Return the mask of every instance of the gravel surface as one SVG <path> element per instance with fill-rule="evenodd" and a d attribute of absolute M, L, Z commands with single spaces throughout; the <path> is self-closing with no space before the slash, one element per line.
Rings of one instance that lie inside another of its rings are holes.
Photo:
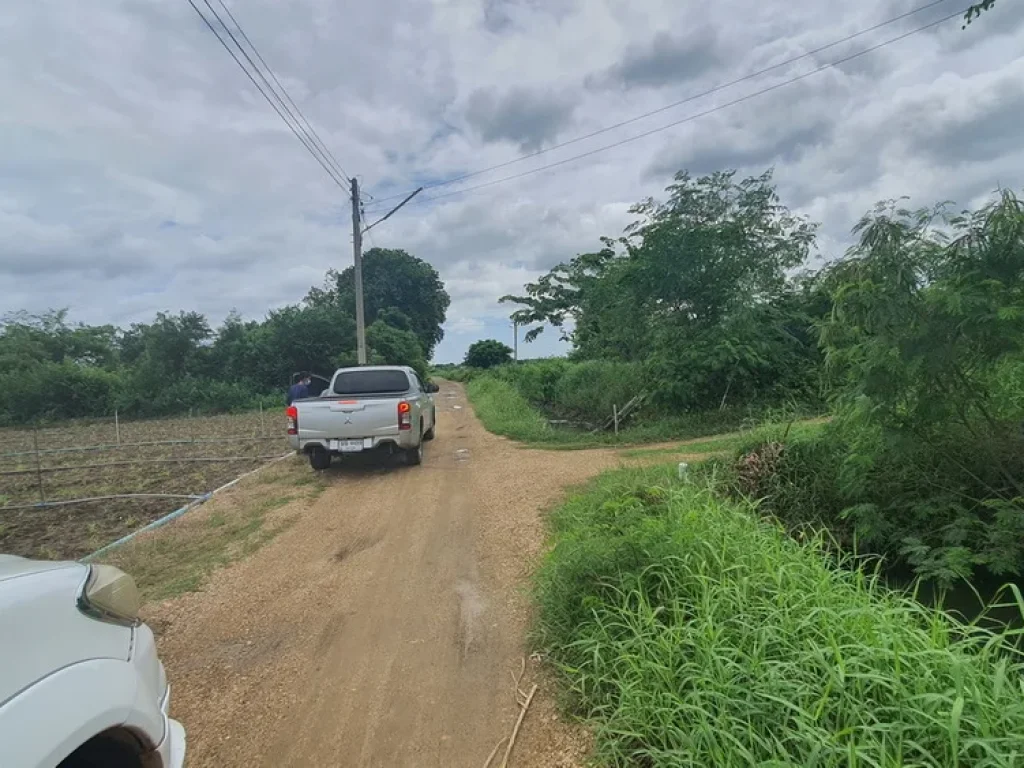
<path fill-rule="evenodd" d="M 530 620 L 528 579 L 545 542 L 543 510 L 561 498 L 565 489 L 622 462 L 614 451 L 546 451 L 525 449 L 486 432 L 475 418 L 459 384 L 445 383 L 437 396 L 438 430 L 421 467 L 335 466 L 326 473 L 328 488 L 314 503 L 303 502 L 274 514 L 300 515 L 295 524 L 249 558 L 216 572 L 204 591 L 147 607 L 146 617 L 161 629 L 160 648 L 172 685 L 173 714 L 184 723 L 189 737 L 189 768 L 236 766 L 470 766 L 480 768 L 496 743 L 510 732 L 518 714 L 512 678 L 528 654 L 526 638 Z M 528 660 L 521 688 L 540 687 L 520 732 L 510 766 L 582 766 L 589 746 L 584 730 L 558 718 L 551 685 L 536 661 Z M 244 483 L 216 503 L 242 503 L 253 490 Z"/>

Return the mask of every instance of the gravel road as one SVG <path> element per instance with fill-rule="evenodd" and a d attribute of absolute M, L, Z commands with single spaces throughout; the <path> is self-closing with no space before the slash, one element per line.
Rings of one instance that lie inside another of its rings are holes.
<path fill-rule="evenodd" d="M 565 488 L 621 462 L 613 451 L 547 451 L 524 449 L 486 432 L 474 417 L 459 384 L 445 383 L 436 398 L 438 431 L 421 467 L 336 466 L 327 472 L 328 489 L 304 509 L 294 525 L 252 556 L 215 573 L 206 590 L 150 607 L 147 617 L 162 629 L 161 650 L 172 685 L 173 713 L 184 722 L 189 737 L 189 768 L 237 766 L 369 766 L 385 768 L 412 766 L 481 767 L 497 742 L 510 732 L 518 713 L 512 677 L 528 653 L 529 603 L 525 588 L 545 538 L 542 510 L 561 497 Z M 576 766 L 586 757 L 585 733 L 557 717 L 550 689 L 536 662 L 527 660 L 523 690 L 538 682 L 540 689 L 528 713 L 509 764 L 516 766 Z"/>

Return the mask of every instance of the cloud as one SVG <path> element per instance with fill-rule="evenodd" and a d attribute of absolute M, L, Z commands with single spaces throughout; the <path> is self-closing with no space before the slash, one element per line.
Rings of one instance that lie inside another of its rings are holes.
<path fill-rule="evenodd" d="M 493 89 L 478 89 L 469 96 L 465 112 L 466 121 L 486 143 L 507 140 L 518 144 L 521 150 L 528 152 L 536 150 L 556 137 L 560 131 L 571 123 L 575 100 L 571 94 L 537 91 L 517 87 L 497 96 Z"/>
<path fill-rule="evenodd" d="M 234 307 L 249 319 L 301 298 L 331 268 L 344 268 L 352 261 L 348 200 L 314 162 L 185 3 L 77 3 L 72 0 L 38 0 L 13 8 L 0 23 L 0 89 L 4 94 L 0 162 L 0 294 L 4 310 L 69 307 L 74 321 L 127 323 L 150 319 L 157 310 L 204 312 L 216 325 Z M 496 299 L 626 226 L 633 201 L 660 194 L 680 167 L 697 173 L 732 167 L 751 174 L 773 166 L 782 203 L 821 222 L 820 248 L 829 256 L 849 245 L 851 225 L 878 199 L 908 194 L 915 206 L 947 199 L 974 204 L 998 185 L 1020 187 L 1024 164 L 1018 116 L 1024 112 L 1024 4 L 1002 2 L 964 31 L 955 20 L 789 86 L 782 81 L 948 13 L 935 8 L 813 57 L 614 131 L 423 194 L 369 235 L 365 246 L 400 247 L 436 265 L 454 300 L 439 360 L 460 360 L 468 344 L 484 335 L 509 339 L 508 307 Z M 515 160 L 518 155 L 603 128 L 827 44 L 910 9 L 914 0 L 872 0 L 838 7 L 808 0 L 773 5 L 746 0 L 703 5 L 697 28 L 687 6 L 675 0 L 382 0 L 369 4 L 340 4 L 331 0 L 233 0 L 232 11 L 341 163 L 377 199 Z M 570 159 L 646 130 L 694 115 L 768 86 L 768 93 L 616 148 Z M 429 197 L 539 168 L 556 161 L 557 168 L 430 202 Z M 523 356 L 557 352 L 556 334 L 544 334 L 535 345 L 519 345 Z"/>
<path fill-rule="evenodd" d="M 948 76 L 941 79 L 922 97 L 907 103 L 901 122 L 906 131 L 903 135 L 909 144 L 908 149 L 922 153 L 935 163 L 945 165 L 993 160 L 1020 148 L 1020 131 L 1024 118 L 1024 66 L 1019 66 L 995 78 L 988 78 L 984 88 L 964 82 L 960 77 Z"/>
<path fill-rule="evenodd" d="M 612 66 L 602 76 L 592 80 L 593 84 L 617 85 L 623 87 L 661 87 L 691 80 L 722 63 L 716 31 L 710 28 L 683 35 L 677 35 L 664 31 L 658 32 L 651 40 L 630 46 L 626 51 L 621 61 Z"/>
<path fill-rule="evenodd" d="M 684 169 L 694 176 L 707 175 L 719 170 L 736 169 L 757 172 L 781 163 L 793 162 L 808 153 L 827 144 L 833 136 L 834 128 L 832 123 L 822 120 L 814 120 L 803 126 L 795 125 L 781 132 L 733 132 L 725 128 L 712 143 L 707 136 L 699 147 L 681 141 L 682 147 L 670 146 L 653 160 L 647 171 L 651 179 L 665 179 Z"/>

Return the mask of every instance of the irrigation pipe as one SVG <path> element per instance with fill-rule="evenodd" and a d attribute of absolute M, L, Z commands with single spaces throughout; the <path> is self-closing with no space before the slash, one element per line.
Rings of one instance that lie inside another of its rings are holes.
<path fill-rule="evenodd" d="M 157 493 L 130 493 L 78 498 L 74 499 L 13 505 L 6 505 L 0 506 L 0 512 L 12 510 L 53 507 L 100 501 L 123 499 L 150 498 L 171 499 L 171 498 L 196 500 L 202 498 L 202 494 L 179 494 Z"/>
<path fill-rule="evenodd" d="M 8 470 L 0 472 L 0 476 L 11 476 L 83 469 L 92 469 L 143 464 L 182 463 L 201 463 L 234 462 L 265 460 L 276 458 L 276 456 L 236 456 L 232 457 L 173 457 L 157 459 L 138 459 L 130 461 L 121 461 L 86 464 L 75 464 L 17 470 Z"/>
<path fill-rule="evenodd" d="M 283 435 L 265 436 L 245 436 L 239 435 L 216 438 L 201 438 L 191 439 L 185 438 L 154 441 L 144 441 L 129 443 L 99 444 L 84 446 L 75 446 L 60 448 L 41 449 L 38 453 L 44 454 L 112 450 L 124 448 L 166 445 L 184 445 L 196 443 L 213 443 L 266 440 L 282 441 Z M 0 458 L 7 458 L 34 455 L 36 450 L 0 453 Z"/>
<path fill-rule="evenodd" d="M 159 528 L 182 516 L 187 512 L 201 505 L 218 493 L 232 487 L 243 479 L 294 455 L 294 452 L 290 452 L 274 458 L 270 461 L 199 497 L 188 504 L 105 546 L 88 555 L 81 558 L 81 562 L 90 562 L 101 555 L 123 545 L 142 533 Z"/>

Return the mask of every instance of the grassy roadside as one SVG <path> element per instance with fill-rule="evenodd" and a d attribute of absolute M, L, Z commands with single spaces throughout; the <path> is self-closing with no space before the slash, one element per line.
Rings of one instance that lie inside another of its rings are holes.
<path fill-rule="evenodd" d="M 669 415 L 655 423 L 623 428 L 617 436 L 610 432 L 591 434 L 582 431 L 552 427 L 544 416 L 526 400 L 512 384 L 489 376 L 480 376 L 466 383 L 466 391 L 477 416 L 488 431 L 537 447 L 574 449 L 615 445 L 631 445 L 714 435 L 737 429 L 741 420 L 735 412 Z"/>
<path fill-rule="evenodd" d="M 640 448 L 624 451 L 622 455 L 628 458 L 663 455 L 668 456 L 679 453 L 702 454 L 719 454 L 736 452 L 754 442 L 770 438 L 782 440 L 784 434 L 789 439 L 811 438 L 821 433 L 825 425 L 825 421 L 818 419 L 808 419 L 785 424 L 777 423 L 762 425 L 754 429 L 705 439 L 689 440 L 675 446 L 652 448 Z"/>
<path fill-rule="evenodd" d="M 264 470 L 168 525 L 142 535 L 103 557 L 102 561 L 115 565 L 133 576 L 146 602 L 164 599 L 201 589 L 213 571 L 251 554 L 292 524 L 298 516 L 295 503 L 314 500 L 325 487 L 317 475 L 311 472 L 304 462 L 286 461 Z"/>
<path fill-rule="evenodd" d="M 560 674 L 571 709 L 594 725 L 600 765 L 1013 766 L 1024 756 L 1024 660 L 1002 649 L 998 637 L 883 589 L 863 574 L 831 566 L 816 542 L 798 543 L 756 515 L 749 505 L 726 502 L 699 485 L 678 483 L 671 467 L 607 472 L 552 513 L 553 546 L 537 574 L 538 642 Z"/>

